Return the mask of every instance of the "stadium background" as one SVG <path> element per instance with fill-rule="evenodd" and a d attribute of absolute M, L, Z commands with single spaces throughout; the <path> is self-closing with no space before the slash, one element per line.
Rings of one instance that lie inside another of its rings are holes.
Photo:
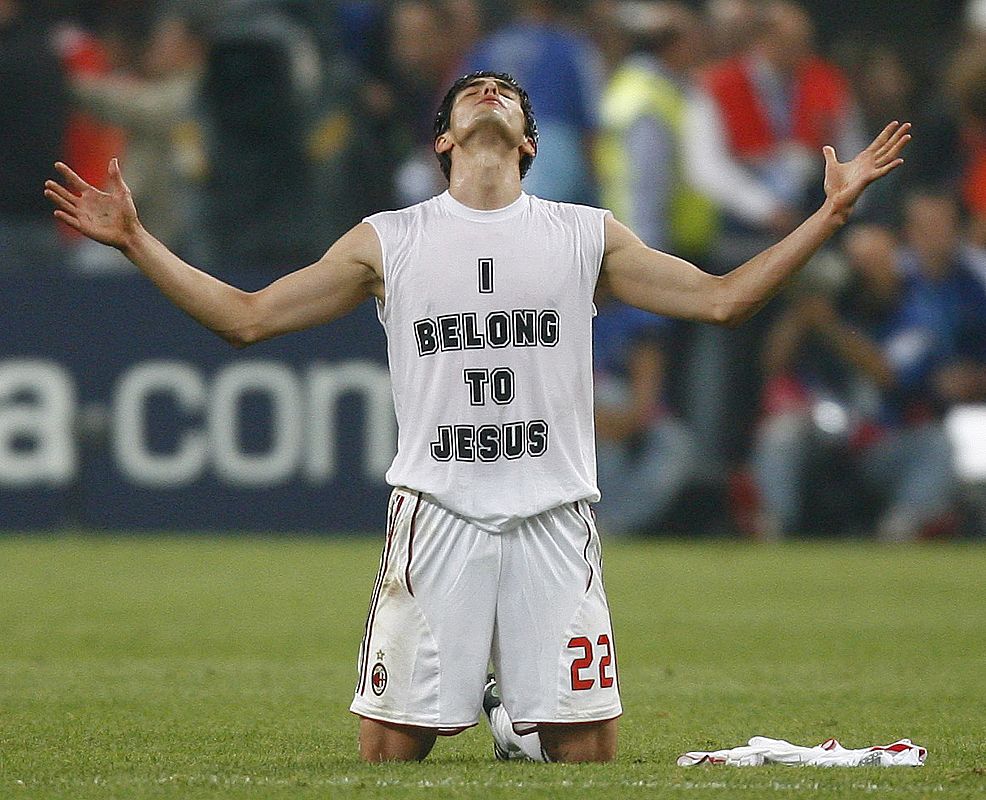
<path fill-rule="evenodd" d="M 65 156 L 55 94 L 27 84 L 14 67 L 41 64 L 36 47 L 55 41 L 66 69 L 105 74 L 113 57 L 131 68 L 156 12 L 168 7 L 208 9 L 213 3 L 122 0 L 20 0 L 20 8 L 41 23 L 23 49 L 14 49 L 6 31 L 13 0 L 0 3 L 0 798 L 392 798 L 642 797 L 981 798 L 986 795 L 986 693 L 983 682 L 986 552 L 978 541 L 893 548 L 841 534 L 837 541 L 790 541 L 767 547 L 721 537 L 608 539 L 605 562 L 625 708 L 618 762 L 605 765 L 495 764 L 485 726 L 441 742 L 423 765 L 365 765 L 358 761 L 351 701 L 357 651 L 380 547 L 386 489 L 380 479 L 394 443 L 381 330 L 368 303 L 346 321 L 234 353 L 175 310 L 125 264 L 60 232 L 48 257 L 37 258 L 12 207 L 49 219 L 36 174 L 24 177 L 15 158 L 27 142 L 43 152 L 42 180 L 54 155 Z M 245 247 L 227 262 L 207 259 L 209 241 L 175 239 L 189 257 L 244 288 L 256 288 L 307 258 L 306 235 L 320 247 L 363 214 L 394 204 L 393 175 L 408 151 L 406 130 L 370 124 L 359 88 L 378 87 L 380 40 L 354 35 L 384 2 L 260 1 L 236 4 L 257 13 L 274 6 L 323 19 L 325 92 L 307 124 L 319 192 L 301 196 L 275 145 L 260 143 L 272 162 L 229 159 L 223 191 L 245 203 L 247 197 L 286 197 L 273 230 L 264 216 L 246 214 L 231 223 Z M 966 37 L 965 3 L 956 0 L 812 0 L 823 53 L 850 55 L 860 42 L 890 42 L 901 55 L 916 90 L 911 106 L 933 122 L 943 69 Z M 680 770 L 674 760 L 684 750 L 737 746 L 756 733 L 812 745 L 834 735 L 851 748 L 909 737 L 930 750 L 924 769 Z M 184 161 L 186 182 L 162 195 L 202 232 L 206 221 L 203 163 Z M 267 74 L 248 58 L 224 76 L 244 92 L 242 130 L 256 130 Z M 694 506 L 682 533 L 737 533 L 715 505 L 709 514 Z M 87 167 L 102 170 L 120 132 L 100 132 Z M 508 18 L 505 3 L 480 2 L 490 26 Z M 430 114 L 435 98 L 426 92 L 419 105 L 406 82 L 404 100 Z M 139 148 L 146 138 L 122 151 L 129 179 Z"/>
<path fill-rule="evenodd" d="M 378 529 L 386 491 L 381 478 L 396 441 L 388 404 L 382 332 L 369 305 L 337 324 L 237 354 L 193 325 L 156 295 L 145 281 L 98 249 L 88 248 L 61 232 L 59 258 L 20 263 L 11 244 L 0 277 L 4 321 L 0 352 L 0 529 L 135 529 L 365 531 Z M 279 130 L 257 148 L 246 137 L 223 150 L 223 139 L 209 154 L 212 161 L 189 168 L 189 195 L 175 201 L 195 226 L 205 184 L 214 193 L 253 193 L 286 198 L 271 217 L 229 214 L 218 221 L 215 240 L 179 239 L 186 253 L 215 273 L 245 288 L 254 288 L 320 253 L 325 244 L 368 212 L 398 203 L 389 187 L 415 133 L 369 121 L 360 85 L 368 76 L 400 91 L 401 76 L 378 66 L 381 3 L 292 0 L 228 4 L 66 0 L 46 3 L 13 3 L 57 44 L 66 73 L 132 71 L 158 14 L 176 9 L 212 24 L 225 13 L 236 22 L 218 26 L 220 42 L 262 40 L 289 46 L 290 33 L 251 27 L 251 20 L 282 12 L 306 29 L 319 49 L 324 81 L 317 100 L 294 132 L 276 103 L 265 105 L 278 80 L 236 61 L 235 53 L 210 76 L 212 96 L 228 100 L 222 124 L 248 131 Z M 942 70 L 964 37 L 966 3 L 903 0 L 892 5 L 876 0 L 804 3 L 814 16 L 821 52 L 834 57 L 866 42 L 887 42 L 901 54 L 913 80 L 915 110 L 937 98 Z M 706 513 L 687 515 L 687 533 L 734 531 L 720 496 Z M 305 139 L 311 176 L 301 188 L 281 152 L 291 134 Z M 94 161 L 116 146 L 127 169 L 127 135 L 118 129 L 73 143 L 95 142 Z M 503 3 L 478 3 L 488 30 L 511 18 Z M 436 99 L 411 78 L 413 99 L 426 113 Z M 44 128 L 44 101 L 31 124 Z M 76 113 L 70 101 L 57 111 L 69 116 Z M 7 106 L 4 118 L 16 118 L 20 109 Z M 592 4 L 572 3 L 580 13 Z"/>

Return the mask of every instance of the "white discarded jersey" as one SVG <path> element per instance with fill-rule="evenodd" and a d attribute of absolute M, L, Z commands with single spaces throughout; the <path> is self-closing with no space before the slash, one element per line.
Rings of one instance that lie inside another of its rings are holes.
<path fill-rule="evenodd" d="M 471 210 L 445 193 L 409 208 L 376 214 L 365 219 L 377 232 L 383 252 L 385 300 L 377 309 L 388 338 L 388 353 L 399 433 L 397 454 L 386 476 L 388 483 L 424 492 L 444 507 L 487 530 L 502 531 L 527 518 L 570 501 L 599 499 L 595 466 L 591 347 L 593 297 L 604 249 L 604 209 L 547 201 L 525 194 L 506 207 L 492 211 Z"/>

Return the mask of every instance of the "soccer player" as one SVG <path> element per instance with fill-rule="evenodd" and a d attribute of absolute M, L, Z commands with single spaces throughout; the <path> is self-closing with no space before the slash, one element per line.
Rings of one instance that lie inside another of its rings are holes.
<path fill-rule="evenodd" d="M 450 183 L 449 191 L 415 206 L 371 216 L 337 240 L 319 261 L 250 294 L 185 264 L 142 227 L 116 159 L 110 161 L 108 191 L 94 189 L 62 162 L 56 165 L 65 182 L 44 184 L 58 218 L 96 241 L 118 248 L 179 307 L 237 348 L 336 319 L 372 296 L 385 329 L 399 432 L 398 452 L 387 476 L 393 490 L 387 517 L 387 534 L 359 655 L 359 677 L 351 710 L 360 717 L 360 756 L 369 761 L 424 759 L 438 737 L 475 725 L 483 703 L 488 661 L 494 662 L 502 703 L 487 702 L 498 755 L 518 753 L 554 761 L 610 761 L 616 753 L 619 696 L 615 642 L 602 581 L 599 539 L 588 504 L 598 500 L 594 467 L 591 341 L 594 290 L 601 280 L 618 299 L 657 314 L 734 326 L 754 314 L 845 222 L 865 186 L 899 166 L 910 125 L 893 122 L 856 158 L 841 164 L 830 146 L 824 149 L 826 201 L 792 234 L 723 277 L 713 276 L 674 256 L 652 250 L 605 210 L 541 200 L 522 192 L 520 181 L 537 153 L 537 128 L 526 92 L 506 74 L 483 72 L 459 78 L 447 93 L 436 118 L 435 150 Z"/>

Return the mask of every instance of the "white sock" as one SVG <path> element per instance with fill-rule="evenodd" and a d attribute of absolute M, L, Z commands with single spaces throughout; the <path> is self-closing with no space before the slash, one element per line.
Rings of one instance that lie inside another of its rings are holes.
<path fill-rule="evenodd" d="M 508 753 L 511 759 L 525 759 L 537 762 L 545 762 L 549 761 L 541 746 L 539 734 L 535 731 L 521 736 L 514 731 L 513 725 L 505 709 L 501 705 L 492 709 L 489 716 L 491 729 L 494 739 L 500 747 Z"/>

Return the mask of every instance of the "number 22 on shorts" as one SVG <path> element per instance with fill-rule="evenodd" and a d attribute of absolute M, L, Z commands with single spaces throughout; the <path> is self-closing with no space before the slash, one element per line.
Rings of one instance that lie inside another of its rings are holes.
<path fill-rule="evenodd" d="M 571 638 L 568 644 L 569 650 L 581 650 L 581 655 L 572 661 L 570 672 L 572 689 L 577 692 L 591 689 L 595 684 L 595 675 L 592 669 L 596 654 L 598 657 L 598 676 L 600 688 L 611 688 L 614 683 L 614 677 L 609 673 L 612 666 L 612 649 L 609 636 L 602 633 L 596 640 L 596 647 L 600 649 L 594 653 L 593 645 L 589 637 L 581 636 Z"/>

